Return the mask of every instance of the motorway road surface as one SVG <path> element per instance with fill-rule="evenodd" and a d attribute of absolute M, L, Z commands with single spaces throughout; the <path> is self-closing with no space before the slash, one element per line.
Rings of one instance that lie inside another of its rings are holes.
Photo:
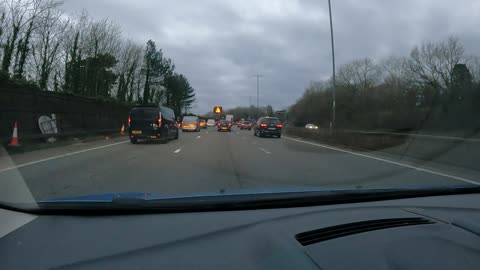
<path fill-rule="evenodd" d="M 309 142 L 296 138 L 259 138 L 254 136 L 252 131 L 234 129 L 233 132 L 218 132 L 213 127 L 198 133 L 180 133 L 180 139 L 164 144 L 147 142 L 134 145 L 129 142 L 127 136 L 112 140 L 83 143 L 11 156 L 0 153 L 0 189 L 5 193 L 12 193 L 13 185 L 26 185 L 36 200 L 62 197 L 115 192 L 140 192 L 159 193 L 168 195 L 211 192 L 232 191 L 243 189 L 307 187 L 320 188 L 384 188 L 426 185 L 453 185 L 478 184 L 478 172 L 404 159 L 374 153 L 354 152 Z"/>

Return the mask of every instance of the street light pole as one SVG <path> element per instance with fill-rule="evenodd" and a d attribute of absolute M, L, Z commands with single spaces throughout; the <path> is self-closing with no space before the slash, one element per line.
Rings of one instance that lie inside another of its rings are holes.
<path fill-rule="evenodd" d="M 336 110 L 336 85 L 335 56 L 334 45 L 333 24 L 332 19 L 331 2 L 332 1 L 328 0 L 329 10 L 331 39 L 332 59 L 332 67 L 333 71 L 332 82 L 333 86 L 332 95 L 332 101 L 333 99 L 332 106 L 332 117 L 331 128 L 332 130 L 335 126 Z"/>
<path fill-rule="evenodd" d="M 252 76 L 255 77 L 256 77 L 257 83 L 257 107 L 256 118 L 258 118 L 259 114 L 259 92 L 260 84 L 259 86 L 260 78 L 264 76 L 263 75 L 257 74 Z"/>

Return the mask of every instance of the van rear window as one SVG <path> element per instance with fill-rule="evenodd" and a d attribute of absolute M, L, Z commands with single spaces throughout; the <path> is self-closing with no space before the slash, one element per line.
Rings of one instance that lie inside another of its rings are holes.
<path fill-rule="evenodd" d="M 135 120 L 140 119 L 153 119 L 158 118 L 159 114 L 159 112 L 157 108 L 133 108 L 131 112 L 130 113 L 131 118 Z"/>

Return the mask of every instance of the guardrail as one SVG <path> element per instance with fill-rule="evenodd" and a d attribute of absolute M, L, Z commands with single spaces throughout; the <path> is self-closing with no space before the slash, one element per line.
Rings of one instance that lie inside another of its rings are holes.
<path fill-rule="evenodd" d="M 327 129 L 310 130 L 303 128 L 286 127 L 285 130 L 286 135 L 295 138 L 300 138 L 319 142 L 331 145 L 335 145 L 352 148 L 361 151 L 375 151 L 387 154 L 399 159 L 406 157 L 415 158 L 423 163 L 434 162 L 456 167 L 460 167 L 480 171 L 480 140 L 476 138 L 466 138 L 446 136 L 438 136 L 422 134 L 414 134 L 402 133 L 369 131 L 336 130 L 333 132 Z"/>

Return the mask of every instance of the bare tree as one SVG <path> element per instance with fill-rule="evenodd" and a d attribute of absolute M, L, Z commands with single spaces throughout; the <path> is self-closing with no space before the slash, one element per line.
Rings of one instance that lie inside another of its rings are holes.
<path fill-rule="evenodd" d="M 458 38 L 450 37 L 446 42 L 430 43 L 422 44 L 421 47 L 414 47 L 411 52 L 410 55 L 409 67 L 412 73 L 416 82 L 422 85 L 427 85 L 436 88 L 446 88 L 450 85 L 451 75 L 454 67 L 463 60 L 464 49 Z"/>
<path fill-rule="evenodd" d="M 3 1 L 1 2 L 0 3 L 0 44 L 5 44 L 5 36 L 4 34 L 6 29 L 8 25 L 7 18 L 6 20 L 7 14 L 7 7 L 4 1 Z M 3 51 L 0 51 L 1 54 L 0 55 L 3 59 Z"/>
<path fill-rule="evenodd" d="M 61 2 L 50 0 L 31 0 L 27 1 L 23 0 L 2 0 L 7 10 L 6 15 L 7 20 L 9 23 L 6 27 L 7 34 L 6 43 L 4 46 L 2 62 L 2 70 L 9 72 L 13 61 L 15 65 L 14 69 L 17 76 L 22 76 L 25 63 L 30 47 L 29 42 L 35 26 L 36 26 L 35 21 L 38 16 L 50 9 L 58 7 L 61 3 Z"/>
<path fill-rule="evenodd" d="M 378 81 L 380 77 L 380 72 L 378 66 L 369 58 L 365 58 L 361 60 L 356 60 L 352 62 L 341 67 L 338 72 L 338 83 L 354 90 L 364 90 L 375 85 Z"/>
<path fill-rule="evenodd" d="M 86 56 L 96 57 L 100 54 L 110 54 L 116 56 L 119 54 L 121 47 L 121 31 L 119 25 L 113 22 L 108 19 L 103 19 L 98 21 L 89 21 L 89 22 L 85 30 L 85 34 L 83 38 L 82 43 L 83 50 Z"/>
<path fill-rule="evenodd" d="M 123 101 L 127 101 L 132 102 L 134 95 L 134 81 L 135 77 L 140 71 L 141 62 L 143 55 L 143 48 L 134 43 L 131 39 L 123 43 L 123 44 L 119 58 L 119 62 L 117 67 L 117 71 L 119 75 L 118 87 L 117 92 L 117 99 Z"/>
<path fill-rule="evenodd" d="M 473 81 L 476 82 L 480 82 L 480 56 L 473 55 L 469 55 L 471 56 L 466 57 L 466 64 L 472 76 Z"/>
<path fill-rule="evenodd" d="M 53 69 L 55 61 L 60 61 L 59 56 L 60 46 L 63 40 L 66 30 L 69 25 L 69 21 L 62 20 L 63 11 L 56 9 L 49 9 L 46 13 L 39 16 L 38 21 L 39 25 L 34 33 L 34 40 L 32 47 L 33 63 L 35 67 L 35 73 L 39 87 L 43 90 L 47 90 L 48 83 Z"/>

